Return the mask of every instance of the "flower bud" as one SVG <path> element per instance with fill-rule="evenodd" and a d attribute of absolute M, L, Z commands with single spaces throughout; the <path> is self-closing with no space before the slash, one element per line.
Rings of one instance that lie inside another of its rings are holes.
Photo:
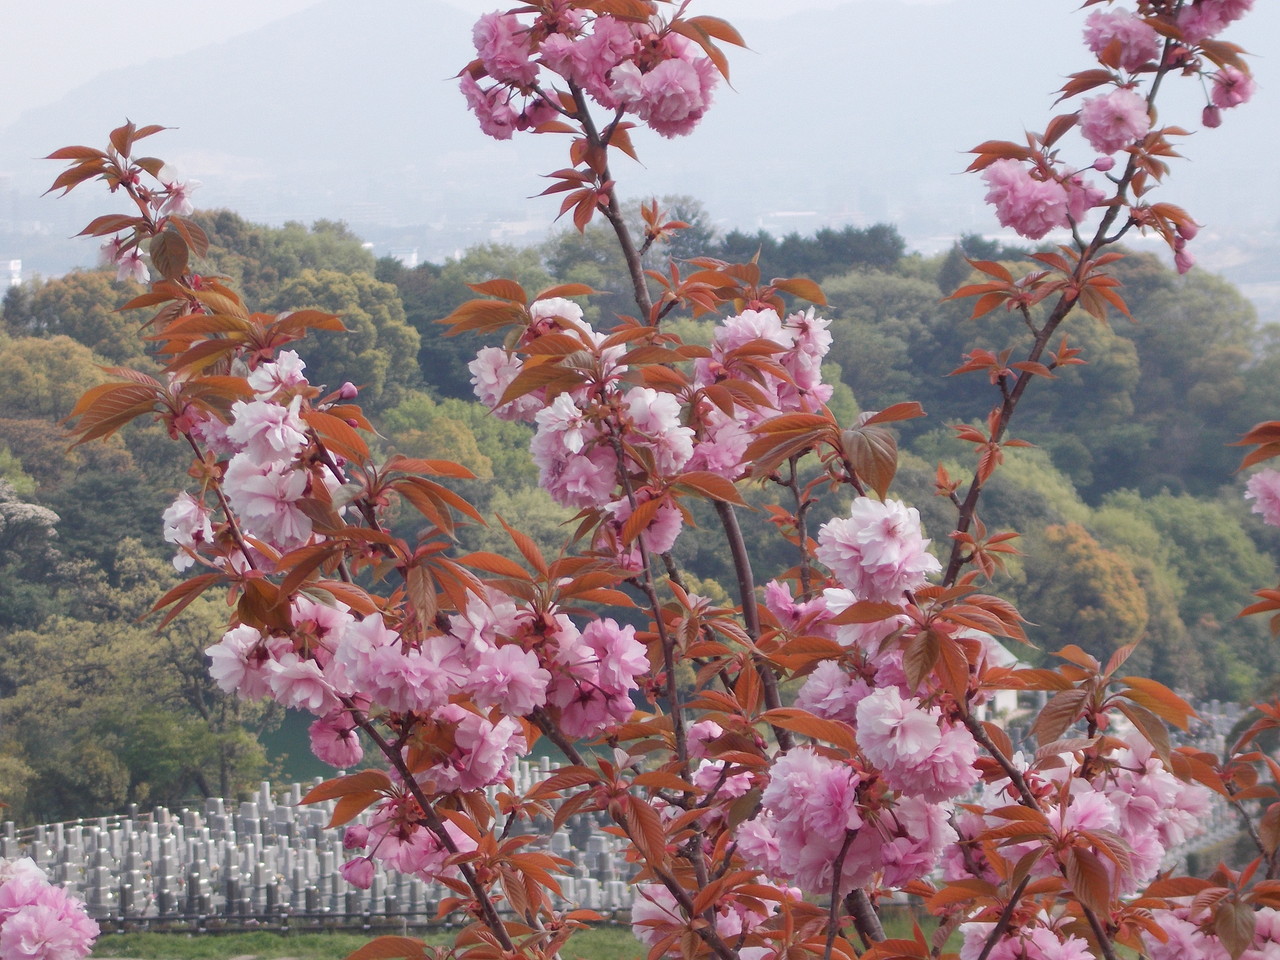
<path fill-rule="evenodd" d="M 348 381 L 343 383 L 339 390 L 339 395 L 342 400 L 354 400 L 358 395 L 358 389 L 352 382 Z"/>
<path fill-rule="evenodd" d="M 1093 164 L 1094 169 L 1101 173 L 1106 173 L 1115 167 L 1115 161 L 1114 157 L 1108 156 L 1101 156 Z"/>
<path fill-rule="evenodd" d="M 1221 124 L 1221 111 L 1217 106 L 1211 105 L 1207 105 L 1204 109 L 1202 115 L 1202 123 L 1205 128 L 1218 128 Z"/>
<path fill-rule="evenodd" d="M 371 886 L 375 871 L 374 865 L 371 859 L 366 856 L 342 863 L 339 872 L 347 882 L 360 889 L 367 889 Z"/>

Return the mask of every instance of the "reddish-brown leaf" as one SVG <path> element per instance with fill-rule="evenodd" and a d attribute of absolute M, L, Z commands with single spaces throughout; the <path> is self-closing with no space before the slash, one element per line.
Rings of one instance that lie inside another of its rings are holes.
<path fill-rule="evenodd" d="M 349 794 L 373 791 L 384 791 L 390 788 L 391 782 L 385 773 L 377 770 L 366 770 L 360 772 L 340 777 L 320 783 L 309 790 L 300 802 L 304 804 L 308 804 L 341 797 Z"/>
<path fill-rule="evenodd" d="M 760 717 L 763 721 L 839 747 L 852 755 L 858 752 L 856 739 L 851 728 L 843 722 L 820 718 L 805 710 L 797 708 L 777 708 L 766 712 Z"/>
<path fill-rule="evenodd" d="M 513 280 L 502 278 L 496 278 L 488 281 L 466 284 L 470 289 L 485 296 L 520 304 L 527 304 L 527 294 L 521 285 Z"/>
<path fill-rule="evenodd" d="M 427 955 L 424 942 L 407 937 L 387 935 L 376 938 L 347 956 L 346 960 L 426 960 Z"/>

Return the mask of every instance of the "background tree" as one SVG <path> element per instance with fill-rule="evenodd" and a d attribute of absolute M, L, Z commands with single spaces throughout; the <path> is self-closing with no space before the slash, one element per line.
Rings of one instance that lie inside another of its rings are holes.
<path fill-rule="evenodd" d="M 297 222 L 289 222 L 278 228 L 255 224 L 228 210 L 199 211 L 194 218 L 210 238 L 209 252 L 200 266 L 205 273 L 216 273 L 228 276 L 251 309 L 258 309 L 277 292 L 281 283 L 309 269 L 374 275 L 375 259 L 360 239 L 342 221 L 318 220 L 309 227 Z"/>
<path fill-rule="evenodd" d="M 278 311 L 311 308 L 337 314 L 346 328 L 346 332 L 321 332 L 308 341 L 307 374 L 311 382 L 335 391 L 347 380 L 358 385 L 369 408 L 375 412 L 396 402 L 421 381 L 417 359 L 421 335 L 407 321 L 395 286 L 375 279 L 371 273 L 343 273 L 336 270 L 307 268 L 288 280 L 263 302 L 266 309 Z"/>

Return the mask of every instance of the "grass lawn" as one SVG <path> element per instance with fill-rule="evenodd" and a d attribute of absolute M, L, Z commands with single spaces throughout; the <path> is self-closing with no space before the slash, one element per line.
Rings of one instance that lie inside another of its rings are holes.
<path fill-rule="evenodd" d="M 373 935 L 354 933 L 279 933 L 260 931 L 247 933 L 198 935 L 149 933 L 104 934 L 95 946 L 93 957 L 124 957 L 139 960 L 227 960 L 231 958 L 251 956 L 266 960 L 293 958 L 297 960 L 342 960 L 371 939 Z M 577 933 L 564 953 L 567 959 L 580 957 L 586 960 L 643 960 L 647 950 L 634 939 L 626 927 L 599 927 Z M 440 933 L 425 937 L 428 943 L 442 944 L 452 941 L 452 933 Z"/>
<path fill-rule="evenodd" d="M 133 958 L 137 960 L 228 960 L 232 958 L 255 957 L 261 960 L 288 958 L 295 960 L 341 960 L 373 938 L 373 934 L 339 932 L 283 934 L 265 931 L 224 934 L 105 933 L 99 940 L 91 956 Z M 602 926 L 577 932 L 562 955 L 569 960 L 643 960 L 648 950 L 632 937 L 628 927 Z M 911 918 L 907 910 L 886 910 L 884 920 L 889 937 L 911 937 Z M 452 941 L 453 933 L 444 931 L 424 937 L 429 944 L 444 944 Z"/>

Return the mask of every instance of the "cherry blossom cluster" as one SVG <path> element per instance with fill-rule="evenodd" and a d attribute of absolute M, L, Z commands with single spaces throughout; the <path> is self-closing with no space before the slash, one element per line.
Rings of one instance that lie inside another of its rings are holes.
<path fill-rule="evenodd" d="M 1046 917 L 1038 924 L 1013 930 L 1000 938 L 988 953 L 983 952 L 996 926 L 995 922 L 977 922 L 964 925 L 964 938 L 959 955 L 961 960 L 977 960 L 985 955 L 989 960 L 1095 960 L 1095 955 L 1087 941 L 1067 933 L 1056 930 Z"/>
<path fill-rule="evenodd" d="M 1156 910 L 1153 915 L 1166 937 L 1162 940 L 1154 935 L 1144 934 L 1144 946 L 1151 960 L 1183 960 L 1188 957 L 1197 960 L 1231 960 L 1232 954 L 1221 941 L 1211 922 L 1206 922 L 1210 916 L 1207 912 L 1195 909 L 1190 904 L 1173 910 Z M 1280 955 L 1280 911 L 1270 907 L 1262 907 L 1254 913 L 1255 926 L 1252 943 L 1239 955 L 1238 960 L 1269 960 Z"/>
<path fill-rule="evenodd" d="M 1096 157 L 1084 170 L 1065 166 L 1054 153 L 1034 149 L 1017 156 L 1006 156 L 984 165 L 982 176 L 989 189 L 984 199 L 994 206 L 1000 224 L 1036 241 L 1056 229 L 1073 228 L 1083 223 L 1090 210 L 1109 204 L 1109 194 L 1083 177 L 1091 169 L 1122 186 L 1118 199 L 1129 203 L 1124 187 L 1145 156 L 1147 136 L 1154 133 L 1149 98 L 1158 79 L 1173 72 L 1201 78 L 1208 88 L 1208 101 L 1202 117 L 1203 126 L 1215 127 L 1221 124 L 1221 111 L 1249 101 L 1255 87 L 1252 78 L 1244 67 L 1207 54 L 1204 46 L 1250 9 L 1253 0 L 1201 0 L 1177 4 L 1156 0 L 1141 0 L 1135 9 L 1111 6 L 1094 10 L 1085 21 L 1084 42 L 1104 70 L 1103 90 L 1083 99 L 1076 113 L 1069 116 Z M 1195 224 L 1188 219 L 1177 223 L 1175 235 L 1170 238 L 1179 270 L 1189 269 L 1193 261 L 1184 244 L 1195 236 Z M 1064 89 L 1068 96 L 1076 92 L 1070 85 Z M 1099 83 L 1094 79 L 1079 92 Z M 1139 215 L 1134 223 L 1147 226 Z"/>
<path fill-rule="evenodd" d="M 431 743 L 431 762 L 415 776 L 419 788 L 430 797 L 477 790 L 507 780 L 513 761 L 528 751 L 520 718 L 544 710 L 570 738 L 593 738 L 632 715 L 630 694 L 651 665 L 634 629 L 607 618 L 593 620 L 580 630 L 568 617 L 553 610 L 540 614 L 494 592 L 487 600 L 474 599 L 463 613 L 451 616 L 448 630 L 409 641 L 375 613 L 358 619 L 340 604 L 322 604 L 301 595 L 292 600 L 290 633 L 270 636 L 246 625 L 233 628 L 208 650 L 212 676 L 222 690 L 249 699 L 267 698 L 317 716 L 309 731 L 314 755 L 338 768 L 355 766 L 364 756 L 355 721 L 360 714 L 386 718 L 398 729 L 415 723 L 419 741 Z M 374 855 L 391 867 L 434 879 L 445 856 L 436 838 L 405 811 L 412 798 L 406 793 L 380 807 L 372 825 Z"/>
<path fill-rule="evenodd" d="M 262 363 L 247 376 L 255 399 L 238 401 L 232 406 L 230 424 L 202 411 L 193 411 L 177 426 L 191 431 L 213 454 L 226 459 L 222 473 L 222 489 L 238 518 L 242 533 L 281 554 L 310 542 L 313 522 L 300 505 L 304 497 L 313 496 L 317 485 L 335 493 L 344 480 L 339 469 L 319 463 L 311 455 L 311 441 L 302 415 L 303 405 L 317 392 L 310 388 L 303 373 L 305 364 L 294 351 L 283 351 L 276 360 Z M 164 513 L 164 538 L 180 548 L 173 565 L 181 571 L 194 564 L 201 545 L 214 545 L 210 509 L 204 501 L 184 492 Z"/>
<path fill-rule="evenodd" d="M 782 318 L 772 309 L 748 310 L 717 325 L 709 358 L 697 360 L 687 399 L 646 386 L 628 386 L 623 346 L 604 346 L 605 337 L 590 327 L 577 303 L 561 298 L 547 298 L 529 304 L 527 324 L 516 349 L 527 349 L 545 334 L 556 332 L 577 337 L 592 361 L 581 365 L 578 385 L 552 396 L 542 387 L 503 403 L 508 390 L 527 366 L 517 351 L 483 347 L 469 366 L 476 397 L 502 419 L 531 421 L 537 429 L 530 448 L 543 486 L 562 506 L 603 511 L 597 545 L 610 550 L 621 565 L 635 570 L 641 560 L 637 548 L 620 544 L 618 534 L 636 510 L 660 496 L 664 481 L 686 470 L 704 470 L 737 480 L 751 467 L 742 460 L 754 426 L 779 413 L 818 410 L 831 394 L 831 386 L 822 382 L 821 363 L 830 346 L 829 321 L 808 311 Z M 777 355 L 776 370 L 752 378 L 758 399 L 727 412 L 707 399 L 703 391 L 708 386 L 744 376 L 747 355 L 758 359 L 762 351 Z M 644 545 L 652 553 L 664 553 L 673 546 L 683 527 L 683 515 L 674 504 L 662 500 L 643 531 Z M 622 477 L 635 478 L 623 491 Z"/>
<path fill-rule="evenodd" d="M 1254 473 L 1247 482 L 1245 497 L 1254 501 L 1252 511 L 1261 515 L 1265 523 L 1271 526 L 1280 526 L 1280 471 L 1272 468 L 1267 468 Z"/>
<path fill-rule="evenodd" d="M 147 187 L 142 184 L 140 174 L 135 170 L 131 176 L 136 195 L 148 214 L 161 226 L 168 217 L 188 217 L 195 211 L 190 195 L 202 184 L 197 180 L 185 179 L 171 166 L 163 165 L 156 171 L 155 180 L 159 186 Z M 136 237 L 117 235 L 108 238 L 100 247 L 100 257 L 104 265 L 115 266 L 118 281 L 131 280 L 142 285 L 150 280 L 150 271 Z"/>
<path fill-rule="evenodd" d="M 1080 830 L 1122 839 L 1127 855 L 1121 864 L 1106 860 L 1114 888 L 1123 895 L 1132 895 L 1155 878 L 1167 853 L 1202 833 L 1211 804 L 1208 788 L 1176 779 L 1152 752 L 1150 745 L 1138 735 L 1127 740 L 1108 758 L 1103 770 L 1090 778 L 1076 759 L 1067 754 L 1025 770 L 1023 776 L 1042 800 L 1050 828 L 1064 844 Z M 997 817 L 965 813 L 955 820 L 962 836 L 971 838 L 1000 822 Z M 944 864 L 949 879 L 973 875 L 975 865 L 971 854 L 967 860 L 958 853 Z M 1058 869 L 1048 851 L 1033 868 L 1032 876 L 1049 876 Z M 1036 849 L 1035 843 L 1013 844 L 1004 853 L 1013 860 Z M 999 806 L 1001 787 L 985 786 L 983 800 Z M 979 864 L 977 874 L 991 880 L 995 875 Z"/>
<path fill-rule="evenodd" d="M 88 917 L 81 901 L 67 895 L 61 887 L 49 883 L 46 873 L 28 857 L 12 861 L 0 859 L 0 956 L 8 960 L 80 960 L 88 955 L 99 932 L 98 924 Z"/>
<path fill-rule="evenodd" d="M 689 134 L 711 105 L 713 93 L 720 71 L 691 40 L 674 31 L 656 14 L 647 24 L 575 8 L 578 4 L 557 0 L 536 13 L 494 12 L 483 15 L 474 27 L 473 38 L 478 57 L 462 75 L 460 88 L 486 135 L 505 141 L 516 131 L 533 130 L 564 115 L 576 116 L 582 105 L 575 97 L 586 97 L 610 112 L 632 115 L 666 138 Z"/>
<path fill-rule="evenodd" d="M 751 430 L 771 417 L 790 412 L 817 412 L 832 395 L 832 386 L 823 382 L 821 365 L 831 345 L 830 320 L 816 315 L 812 308 L 782 318 L 774 309 L 749 309 L 717 324 L 711 347 L 711 356 L 695 362 L 693 386 L 700 390 L 730 379 L 750 381 L 761 395 L 753 405 L 729 413 L 703 396 L 689 417 L 696 426 L 698 439 L 690 465 L 736 481 L 744 472 L 743 454 L 751 438 Z M 777 363 L 777 372 L 759 369 L 758 354 L 752 349 L 761 342 L 777 345 L 771 359 Z"/>
<path fill-rule="evenodd" d="M 674 896 L 664 885 L 643 882 L 634 886 L 631 913 L 632 932 L 639 941 L 652 948 L 673 934 L 677 934 L 676 941 L 663 956 L 675 958 L 682 956 L 677 935 L 686 925 L 681 909 Z M 777 913 L 777 902 L 788 899 L 798 901 L 803 897 L 799 889 L 774 887 L 777 901 L 748 898 L 726 898 L 714 907 L 714 924 L 716 932 L 728 943 L 737 944 L 747 935 L 764 929 L 764 923 Z M 741 946 L 736 951 L 741 960 L 763 960 L 777 955 L 775 950 L 762 946 Z M 756 884 L 765 884 L 764 878 L 756 877 Z"/>

